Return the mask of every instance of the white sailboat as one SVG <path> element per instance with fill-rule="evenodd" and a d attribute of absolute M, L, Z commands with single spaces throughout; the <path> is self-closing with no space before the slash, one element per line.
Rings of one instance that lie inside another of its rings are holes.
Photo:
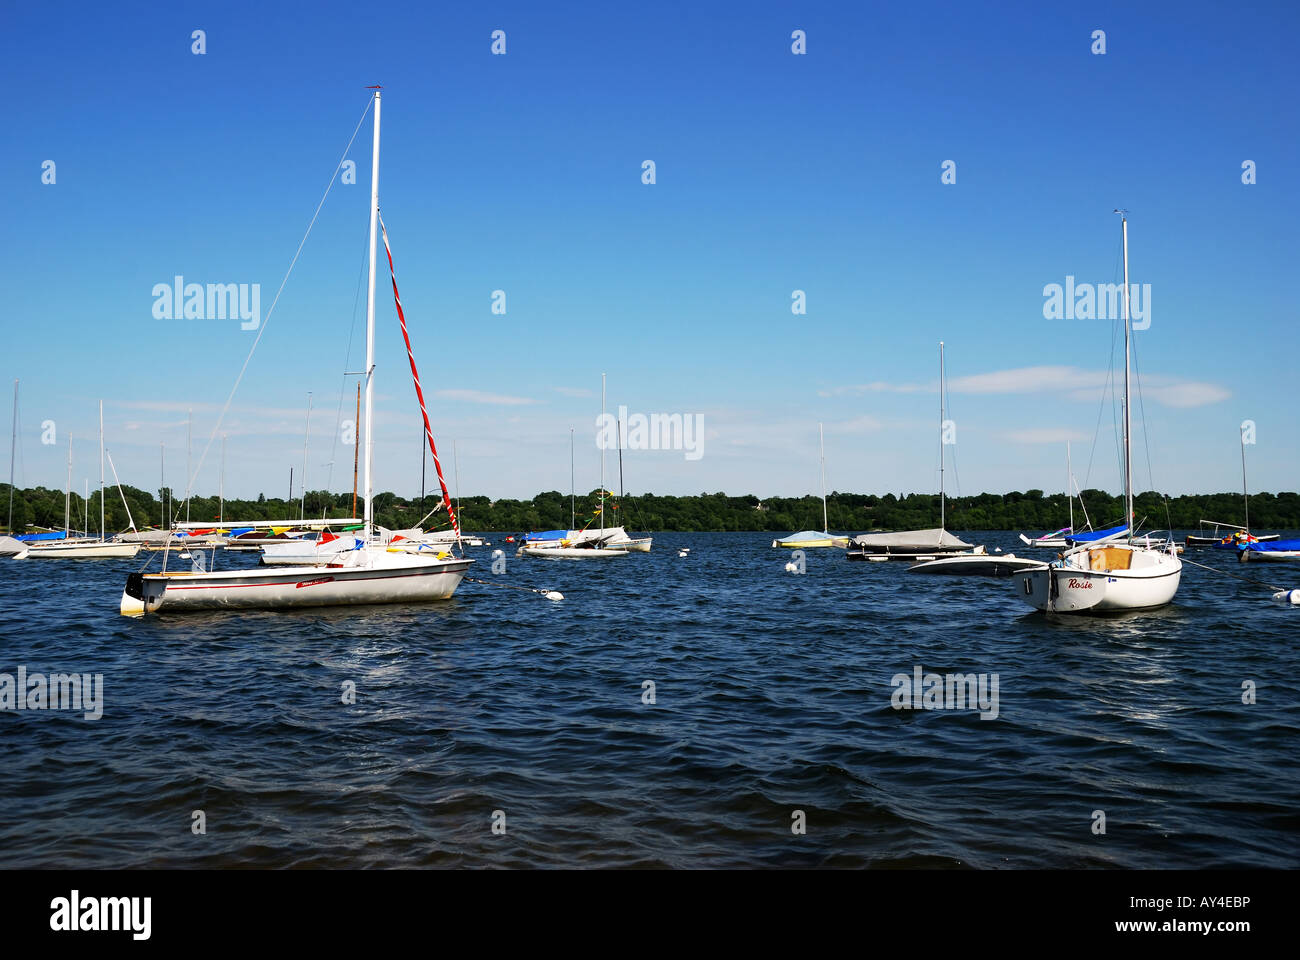
<path fill-rule="evenodd" d="M 41 559 L 105 559 L 134 557 L 141 548 L 141 542 L 106 536 L 105 506 L 104 499 L 105 484 L 104 467 L 103 404 L 101 399 L 99 407 L 100 483 L 100 534 L 98 538 L 67 539 L 32 543 L 26 553 L 26 558 Z M 127 506 L 130 529 L 135 531 L 135 526 Z M 118 488 L 125 507 L 126 502 L 119 483 Z M 69 476 L 71 471 L 71 447 L 69 453 Z"/>
<path fill-rule="evenodd" d="M 629 550 L 624 543 L 615 542 L 620 538 L 624 541 L 630 540 L 622 526 L 606 529 L 604 524 L 606 492 L 604 485 L 604 445 L 601 449 L 600 491 L 599 504 L 599 527 L 597 531 L 581 530 L 564 531 L 564 535 L 542 539 L 526 538 L 516 553 L 525 556 L 533 556 L 548 559 L 576 559 L 580 560 L 609 559 L 629 556 Z M 606 413 L 605 376 L 602 372 L 602 423 Z M 558 535 L 562 531 L 552 531 Z"/>
<path fill-rule="evenodd" d="M 944 343 L 939 341 L 940 444 L 940 527 L 930 529 L 862 534 L 852 538 L 846 555 L 849 560 L 864 560 L 880 562 L 890 560 L 931 560 L 965 554 L 980 554 L 984 552 L 983 547 L 976 547 L 948 532 L 945 527 L 945 433 L 946 427 Z"/>
<path fill-rule="evenodd" d="M 1112 536 L 1075 547 L 1047 566 L 1016 575 L 1021 598 L 1040 611 L 1066 613 L 1107 613 L 1159 608 L 1168 604 L 1177 592 L 1181 577 L 1182 563 L 1171 540 L 1162 546 L 1145 545 L 1133 537 L 1134 519 L 1132 480 L 1131 385 L 1128 244 L 1126 211 L 1115 211 L 1121 214 L 1123 239 L 1125 367 L 1123 422 L 1126 529 Z"/>
<path fill-rule="evenodd" d="M 824 435 L 823 424 L 819 422 L 819 450 L 821 485 L 821 497 L 823 508 L 823 530 L 819 532 L 810 530 L 800 531 L 779 539 L 773 540 L 771 547 L 781 549 L 796 549 L 842 547 L 848 546 L 848 537 L 833 535 L 828 532 L 828 519 L 825 478 Z"/>
<path fill-rule="evenodd" d="M 156 573 L 135 573 L 129 576 L 121 601 L 121 614 L 138 616 L 146 613 L 241 608 L 274 609 L 336 605 L 420 602 L 451 598 L 473 560 L 415 554 L 394 548 L 376 539 L 373 508 L 373 416 L 375 324 L 375 276 L 378 231 L 382 229 L 378 200 L 381 94 L 375 87 L 372 103 L 374 116 L 369 233 L 369 279 L 367 309 L 367 347 L 365 403 L 365 444 L 363 546 L 321 565 L 212 572 L 199 561 L 190 572 L 166 572 Z M 384 230 L 385 248 L 393 278 L 394 300 L 407 349 L 426 432 L 453 527 L 459 532 L 434 442 L 399 297 L 387 235 Z"/>
<path fill-rule="evenodd" d="M 1027 546 L 1038 548 L 1064 548 L 1068 545 L 1066 537 L 1076 532 L 1074 528 L 1073 504 L 1077 486 L 1073 476 L 1070 452 L 1070 445 L 1067 440 L 1067 485 L 1066 492 L 1069 511 L 1069 524 L 1065 527 L 1053 532 L 1034 538 L 1030 538 L 1021 533 L 1019 537 Z M 1079 503 L 1085 514 L 1085 532 L 1092 528 L 1079 490 Z"/>

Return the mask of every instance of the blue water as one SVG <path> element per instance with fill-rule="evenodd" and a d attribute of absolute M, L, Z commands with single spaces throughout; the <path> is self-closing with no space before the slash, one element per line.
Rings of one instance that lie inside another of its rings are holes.
<path fill-rule="evenodd" d="M 1299 608 L 1281 607 L 1262 588 L 1186 566 L 1176 604 L 1160 611 L 1107 619 L 1046 617 L 1023 606 L 1008 581 L 917 576 L 898 563 L 849 563 L 839 550 L 807 550 L 807 573 L 789 574 L 766 534 L 658 534 L 652 554 L 595 563 L 507 557 L 507 573 L 494 577 L 484 548 L 472 577 L 562 590 L 564 602 L 466 582 L 452 601 L 422 606 L 126 618 L 116 614 L 125 574 L 141 561 L 0 561 L 0 671 L 103 673 L 105 709 L 99 721 L 68 712 L 0 712 L 0 867 L 318 867 L 473 866 L 1298 867 Z M 975 710 L 893 710 L 891 676 L 927 672 L 998 674 L 998 718 L 983 721 Z M 1238 565 L 1231 555 L 1203 549 L 1186 557 L 1285 586 L 1300 587 L 1300 564 Z M 967 535 L 1012 550 L 1012 534 Z M 356 705 L 340 702 L 345 680 L 356 683 Z M 1257 684 L 1257 704 L 1242 704 L 1245 680 Z M 194 810 L 205 812 L 206 835 L 191 832 Z M 504 811 L 505 835 L 492 833 L 493 811 Z M 806 817 L 806 835 L 792 833 L 794 810 Z M 641 702 L 645 680 L 655 682 L 655 704 Z M 1096 810 L 1105 814 L 1105 834 L 1092 832 Z"/>

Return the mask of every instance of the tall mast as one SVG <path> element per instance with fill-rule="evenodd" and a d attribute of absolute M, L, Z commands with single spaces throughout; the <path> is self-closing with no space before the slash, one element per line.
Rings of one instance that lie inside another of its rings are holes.
<path fill-rule="evenodd" d="M 304 463 L 302 475 L 302 495 L 300 507 L 300 522 L 305 522 L 305 500 L 308 471 L 308 449 L 310 425 L 312 402 L 312 394 L 309 390 L 308 399 L 304 440 Z"/>
<path fill-rule="evenodd" d="M 186 473 L 187 485 L 185 493 L 186 495 L 186 522 L 190 522 L 190 496 L 193 479 L 191 472 L 192 428 L 192 409 L 190 409 L 188 414 L 187 423 L 187 450 Z M 102 421 L 101 423 L 101 435 L 102 433 Z"/>
<path fill-rule="evenodd" d="M 458 517 L 460 513 L 459 486 L 458 459 L 457 441 L 453 438 L 453 453 L 455 488 L 456 510 Z"/>
<path fill-rule="evenodd" d="M 377 239 L 381 100 L 381 91 L 376 87 L 374 94 L 374 120 L 369 234 L 369 271 L 367 301 L 367 325 L 365 413 L 364 520 L 363 528 L 366 540 L 370 540 L 373 524 L 373 416 L 374 370 L 375 290 Z"/>
<path fill-rule="evenodd" d="M 571 427 L 571 525 L 570 529 L 574 529 L 576 524 L 575 501 L 575 492 L 574 449 L 574 428 Z"/>
<path fill-rule="evenodd" d="M 605 498 L 604 477 L 605 453 L 604 445 L 602 445 L 600 461 L 601 465 L 600 470 L 600 528 L 603 541 L 604 517 L 604 502 Z M 606 413 L 606 374 L 602 372 L 602 423 L 604 422 Z"/>
<path fill-rule="evenodd" d="M 69 432 L 68 460 L 67 465 L 67 478 L 65 486 L 65 538 L 70 535 L 70 491 L 72 464 L 72 434 Z"/>
<path fill-rule="evenodd" d="M 224 525 L 224 477 L 226 436 L 224 433 L 222 437 L 221 456 L 221 468 L 219 480 L 219 515 L 218 519 L 219 527 Z"/>
<path fill-rule="evenodd" d="M 944 431 L 944 423 L 946 412 L 944 389 L 944 343 L 940 340 L 939 347 L 940 383 L 939 388 L 941 409 L 940 414 L 940 451 L 941 455 L 940 478 L 940 496 L 941 518 L 940 530 L 945 529 L 944 475 L 945 470 Z"/>
<path fill-rule="evenodd" d="M 101 513 L 100 536 L 101 541 L 105 538 L 105 515 L 104 492 L 104 456 L 103 433 L 103 401 L 99 401 L 99 420 L 100 460 L 100 501 Z"/>
<path fill-rule="evenodd" d="M 12 512 L 14 489 L 14 467 L 16 444 L 16 433 L 18 413 L 18 398 L 19 380 L 15 378 L 14 385 L 13 416 L 11 434 L 11 447 L 9 489 L 9 507 L 7 528 L 10 534 L 13 534 L 12 519 Z"/>
<path fill-rule="evenodd" d="M 351 512 L 350 517 L 356 519 L 358 465 L 360 445 L 357 439 L 357 430 L 360 420 L 361 385 L 359 380 L 357 386 L 356 415 L 354 422 L 354 443 L 354 471 Z"/>
<path fill-rule="evenodd" d="M 1134 516 L 1132 491 L 1131 446 L 1130 319 L 1130 300 L 1127 223 L 1126 211 L 1120 210 L 1122 221 L 1124 276 L 1124 325 L 1125 347 L 1124 412 L 1124 423 L 1123 427 L 1126 517 L 1126 522 L 1129 542 L 1134 538 L 1133 523 Z"/>
<path fill-rule="evenodd" d="M 826 497 L 825 470 L 824 447 L 824 429 L 823 424 L 819 421 L 819 439 L 821 482 L 823 509 L 823 533 L 828 532 L 827 506 Z"/>
<path fill-rule="evenodd" d="M 1246 474 L 1246 465 L 1244 437 L 1244 428 L 1240 433 L 1240 440 L 1242 465 L 1243 487 L 1243 498 L 1245 506 L 1245 532 L 1249 536 L 1249 507 Z"/>
<path fill-rule="evenodd" d="M 1069 441 L 1067 439 L 1067 485 L 1066 490 L 1069 509 L 1069 524 L 1072 532 L 1073 527 L 1073 484 L 1072 467 Z"/>
<path fill-rule="evenodd" d="M 160 442 L 160 529 L 167 529 L 168 527 L 166 520 L 165 473 L 165 442 Z"/>

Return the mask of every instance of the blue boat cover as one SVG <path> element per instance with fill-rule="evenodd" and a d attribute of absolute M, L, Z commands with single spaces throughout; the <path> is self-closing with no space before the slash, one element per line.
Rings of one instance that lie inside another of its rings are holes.
<path fill-rule="evenodd" d="M 23 542 L 30 542 L 59 540 L 66 539 L 66 531 L 59 531 L 44 533 L 19 535 L 13 538 Z"/>
<path fill-rule="evenodd" d="M 1069 543 L 1083 543 L 1096 541 L 1111 536 L 1124 533 L 1127 529 L 1127 525 L 1119 525 L 1111 528 L 1099 531 L 1074 533 L 1066 535 L 1064 539 Z"/>
<path fill-rule="evenodd" d="M 1258 552 L 1289 551 L 1300 551 L 1300 539 L 1283 540 L 1259 542 L 1240 545 L 1242 549 L 1247 549 Z"/>
<path fill-rule="evenodd" d="M 560 540 L 567 538 L 569 530 L 550 530 L 552 531 L 534 532 L 526 535 L 526 539 L 531 541 Z"/>

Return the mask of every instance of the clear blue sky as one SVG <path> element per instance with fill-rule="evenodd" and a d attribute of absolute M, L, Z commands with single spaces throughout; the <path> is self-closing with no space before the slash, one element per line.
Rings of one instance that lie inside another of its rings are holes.
<path fill-rule="evenodd" d="M 187 410 L 193 408 L 196 464 L 253 338 L 233 320 L 155 320 L 151 288 L 181 273 L 189 282 L 260 283 L 263 316 L 375 82 L 384 85 L 381 197 L 433 423 L 448 462 L 456 440 L 462 492 L 516 497 L 569 486 L 569 427 L 577 428 L 579 489 L 597 485 L 601 372 L 608 372 L 610 409 L 705 415 L 704 457 L 642 450 L 626 456 L 630 490 L 791 494 L 817 491 L 817 422 L 825 421 L 828 486 L 863 492 L 935 490 L 938 479 L 937 341 L 946 341 L 959 490 L 1063 489 L 1068 438 L 1079 482 L 1119 491 L 1113 410 L 1101 387 L 1111 362 L 1111 323 L 1043 319 L 1045 284 L 1119 279 L 1119 205 L 1130 209 L 1132 280 L 1152 285 L 1151 328 L 1135 334 L 1149 443 L 1138 428 L 1137 486 L 1154 486 L 1177 494 L 1239 487 L 1238 424 L 1255 420 L 1258 442 L 1249 451 L 1252 490 L 1297 489 L 1300 406 L 1293 400 L 1300 171 L 1296 115 L 1300 6 L 1277 4 L 848 4 L 393 4 L 247 5 L 12 7 L 4 15 L 0 62 L 10 91 L 0 159 L 5 355 L 0 374 L 21 380 L 19 484 L 64 486 L 67 431 L 76 439 L 74 483 L 97 478 L 95 405 L 104 398 L 107 443 L 124 481 L 156 489 L 160 442 L 166 442 L 168 483 L 182 489 Z M 367 220 L 370 121 L 353 146 L 358 185 L 335 185 L 226 419 L 229 495 L 284 494 L 291 465 L 300 473 L 307 392 L 314 394 L 308 485 L 350 489 L 351 449 L 335 443 L 342 375 L 363 363 L 364 295 L 352 329 Z M 421 428 L 385 273 L 378 284 L 377 489 L 419 490 Z M 220 460 L 214 443 L 196 486 L 215 493 Z M 506 30 L 507 55 L 490 54 L 492 30 Z M 791 54 L 792 30 L 807 31 L 807 55 Z M 791 315 L 794 289 L 807 292 L 807 316 Z M 191 54 L 192 30 L 206 30 L 206 54 Z M 1093 30 L 1106 31 L 1106 55 L 1091 54 Z M 490 312 L 495 289 L 506 291 L 507 315 Z M 956 162 L 956 185 L 939 182 L 944 160 Z M 642 160 L 656 162 L 657 183 L 641 183 Z M 40 443 L 44 420 L 56 423 L 57 445 Z M 1242 184 L 1242 161 L 1255 161 L 1258 183 Z M 41 184 L 43 161 L 56 161 L 56 184 Z"/>

